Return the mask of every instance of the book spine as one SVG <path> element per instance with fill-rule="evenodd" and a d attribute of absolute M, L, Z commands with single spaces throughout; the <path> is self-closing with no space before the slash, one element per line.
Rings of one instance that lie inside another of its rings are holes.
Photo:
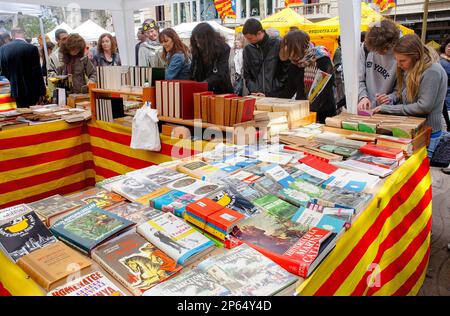
<path fill-rule="evenodd" d="M 46 271 L 41 269 L 37 266 L 33 265 L 32 262 L 29 262 L 26 257 L 22 257 L 17 263 L 17 265 L 26 273 L 38 284 L 40 285 L 48 291 L 49 291 L 52 283 L 51 278 Z"/>

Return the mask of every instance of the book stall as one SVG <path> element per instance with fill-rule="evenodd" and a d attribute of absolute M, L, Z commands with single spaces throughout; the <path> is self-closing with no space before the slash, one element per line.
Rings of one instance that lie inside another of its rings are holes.
<path fill-rule="evenodd" d="M 189 81 L 156 80 L 148 87 L 135 91 L 110 81 L 106 87 L 100 78 L 99 87 L 91 86 L 87 98 L 73 102 L 72 107 L 35 109 L 4 116 L 5 120 L 29 124 L 0 131 L 0 294 L 7 295 L 83 296 L 88 295 L 186 296 L 289 295 L 416 295 L 424 280 L 430 247 L 431 213 L 431 181 L 426 149 L 430 131 L 420 119 L 380 115 L 364 116 L 342 113 L 318 125 L 307 101 L 215 95 L 200 84 Z M 148 107 L 159 112 L 160 151 L 151 151 L 131 148 L 133 114 Z M 54 121 L 38 121 L 43 115 L 58 116 Z M 78 118 L 63 119 L 78 107 Z M 121 80 L 128 80 L 122 71 Z M 143 78 L 152 72 L 143 72 Z"/>

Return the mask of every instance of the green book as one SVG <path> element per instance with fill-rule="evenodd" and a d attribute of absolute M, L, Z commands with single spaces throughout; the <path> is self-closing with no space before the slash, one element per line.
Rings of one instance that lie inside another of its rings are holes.
<path fill-rule="evenodd" d="M 297 207 L 283 200 L 272 194 L 270 194 L 263 197 L 257 199 L 252 202 L 258 206 L 267 211 L 271 216 L 276 217 L 282 219 L 289 219 L 296 213 Z"/>
<path fill-rule="evenodd" d="M 348 130 L 358 131 L 358 122 L 348 121 L 343 121 L 342 124 L 342 128 Z"/>
<path fill-rule="evenodd" d="M 334 153 L 345 157 L 350 157 L 358 153 L 358 150 L 353 148 L 349 148 L 345 147 L 337 146 L 335 150 L 334 149 Z"/>
<path fill-rule="evenodd" d="M 358 125 L 358 130 L 362 132 L 371 133 L 376 134 L 377 128 L 377 124 L 375 123 L 363 122 L 359 122 Z"/>
<path fill-rule="evenodd" d="M 301 206 L 305 206 L 309 201 L 310 203 L 311 199 L 309 195 L 305 193 L 292 188 L 285 188 L 279 191 L 279 197 L 289 203 L 294 205 L 298 207 Z"/>
<path fill-rule="evenodd" d="M 290 188 L 297 190 L 306 194 L 310 197 L 318 197 L 322 194 L 323 190 L 322 188 L 307 181 L 302 179 L 297 179 L 296 181 L 290 184 Z"/>

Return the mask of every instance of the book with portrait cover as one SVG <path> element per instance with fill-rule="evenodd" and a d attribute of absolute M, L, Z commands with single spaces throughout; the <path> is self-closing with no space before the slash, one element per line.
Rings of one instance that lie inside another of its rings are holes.
<path fill-rule="evenodd" d="M 160 186 L 147 179 L 143 177 L 135 177 L 127 176 L 122 179 L 115 182 L 111 185 L 113 191 L 119 194 L 124 197 L 128 200 L 132 202 L 136 202 L 145 205 L 149 205 L 149 195 L 154 191 L 160 188 Z"/>
<path fill-rule="evenodd" d="M 92 251 L 92 259 L 95 261 L 131 292 L 136 296 L 140 296 L 147 290 L 171 277 L 180 271 L 182 267 L 160 249 L 135 232 L 129 232 L 101 245 Z"/>
<path fill-rule="evenodd" d="M 163 213 L 159 211 L 154 211 L 147 222 L 142 224 L 137 227 L 137 232 L 168 255 L 178 263 L 182 265 L 187 265 L 197 258 L 214 249 L 214 243 L 209 239 L 189 225 L 183 220 L 170 213 Z"/>
<path fill-rule="evenodd" d="M 84 253 L 89 254 L 91 250 L 100 244 L 130 228 L 134 223 L 117 215 L 99 208 L 94 203 L 90 203 L 58 221 L 50 228 L 51 232 L 60 239 Z"/>
<path fill-rule="evenodd" d="M 94 272 L 84 275 L 57 288 L 47 293 L 47 296 L 127 296 L 117 286 L 100 271 L 94 271 Z"/>
<path fill-rule="evenodd" d="M 38 217 L 34 211 L 32 211 L 23 215 L 19 216 L 8 222 L 7 222 L 0 226 L 0 248 L 12 261 L 16 262 L 22 257 L 30 253 L 57 241 L 55 237 Z"/>

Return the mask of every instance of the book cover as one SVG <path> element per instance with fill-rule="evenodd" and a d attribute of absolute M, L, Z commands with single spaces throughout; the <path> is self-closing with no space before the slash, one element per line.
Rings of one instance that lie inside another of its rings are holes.
<path fill-rule="evenodd" d="M 182 119 L 192 119 L 196 118 L 194 114 L 195 110 L 194 95 L 196 93 L 203 93 L 208 92 L 208 82 L 184 81 L 179 81 L 180 87 L 180 111 Z M 201 117 L 196 117 L 199 118 Z"/>
<path fill-rule="evenodd" d="M 224 185 L 240 194 L 245 198 L 251 202 L 256 199 L 261 197 L 265 195 L 265 194 L 257 189 L 246 183 L 235 178 L 223 178 L 225 179 L 221 179 L 221 181 Z"/>
<path fill-rule="evenodd" d="M 194 105 L 194 119 L 202 119 L 202 96 L 211 95 L 214 93 L 211 91 L 207 91 L 203 92 L 193 93 Z"/>
<path fill-rule="evenodd" d="M 208 198 L 205 197 L 195 202 L 191 203 L 186 206 L 186 211 L 192 214 L 200 219 L 204 224 L 202 226 L 206 225 L 206 222 L 209 216 L 223 209 L 225 207 L 221 205 Z M 198 225 L 201 229 L 205 228 Z"/>
<path fill-rule="evenodd" d="M 144 205 L 148 205 L 149 201 L 149 195 L 154 191 L 162 187 L 143 177 L 134 177 L 126 176 L 126 177 L 113 183 L 112 186 L 113 191 L 119 194 L 124 197 L 130 201 L 140 203 Z"/>
<path fill-rule="evenodd" d="M 104 210 L 96 206 L 95 203 L 90 203 L 71 214 L 57 221 L 50 229 L 52 233 L 60 239 L 65 241 L 85 253 L 89 253 L 93 248 L 134 225 L 134 223 L 126 219 Z"/>
<path fill-rule="evenodd" d="M 66 213 L 70 211 L 83 205 L 82 201 L 78 200 L 72 200 L 69 198 L 64 197 L 60 195 L 54 195 L 47 198 L 28 204 L 31 209 L 32 209 L 40 216 L 44 219 L 47 226 L 51 225 L 50 224 L 50 218 L 58 215 Z"/>
<path fill-rule="evenodd" d="M 75 202 L 79 201 L 85 205 L 92 203 L 94 203 L 100 208 L 106 209 L 107 208 L 118 203 L 122 203 L 125 199 L 121 196 L 115 193 L 105 190 L 97 188 L 93 188 L 82 192 L 73 194 L 67 197 L 71 201 Z"/>
<path fill-rule="evenodd" d="M 338 170 L 338 168 L 326 162 L 311 155 L 308 155 L 298 161 L 322 173 L 329 175 Z"/>
<path fill-rule="evenodd" d="M 295 179 L 286 171 L 280 166 L 275 164 L 271 166 L 266 169 L 265 174 L 266 176 L 271 178 L 275 181 L 279 183 L 283 188 L 288 188 L 291 183 L 295 181 Z"/>
<path fill-rule="evenodd" d="M 140 223 L 140 222 L 143 218 L 143 217 L 142 213 L 146 211 L 151 210 L 151 208 L 140 203 L 134 203 L 123 202 L 125 203 L 118 204 L 108 208 L 108 211 L 128 220 L 136 223 Z"/>
<path fill-rule="evenodd" d="M 142 295 L 147 290 L 171 277 L 177 273 L 182 269 L 173 259 L 154 245 L 135 232 L 132 232 L 118 237 L 100 246 L 93 251 L 92 258 L 97 262 L 116 279 L 136 296 Z"/>
<path fill-rule="evenodd" d="M 258 212 L 258 208 L 254 204 L 248 200 L 233 188 L 229 187 L 229 188 L 216 192 L 213 194 L 209 195 L 210 198 L 221 206 L 229 208 L 247 216 L 251 216 Z"/>
<path fill-rule="evenodd" d="M 196 196 L 203 197 L 216 191 L 222 187 L 220 185 L 206 182 L 190 177 L 185 177 L 169 183 L 165 185 L 169 188 L 191 194 Z"/>
<path fill-rule="evenodd" d="M 0 210 L 0 225 L 1 225 L 27 213 L 31 212 L 32 210 L 28 205 L 24 204 L 20 204 L 6 208 Z"/>
<path fill-rule="evenodd" d="M 112 186 L 111 188 L 112 183 L 113 183 L 122 179 L 126 176 L 123 175 L 120 175 L 116 176 L 108 178 L 96 183 L 96 187 L 101 189 L 106 190 L 110 192 L 112 191 Z"/>
<path fill-rule="evenodd" d="M 82 276 L 74 280 L 69 282 L 62 286 L 56 288 L 48 293 L 47 292 L 47 296 L 127 296 L 117 286 L 100 271 L 96 271 Z"/>
<path fill-rule="evenodd" d="M 245 97 L 238 99 L 236 123 L 246 122 L 249 121 L 253 120 L 253 116 L 254 112 L 256 99 L 249 97 Z"/>
<path fill-rule="evenodd" d="M 195 268 L 189 271 L 183 271 L 179 274 L 163 283 L 159 284 L 145 292 L 142 296 L 217 296 L 227 296 L 231 295 L 231 292 L 210 275 L 203 271 Z"/>
<path fill-rule="evenodd" d="M 161 211 L 165 212 L 169 212 L 179 217 L 183 218 L 186 210 L 186 206 L 194 201 L 198 198 L 195 195 L 181 191 L 164 187 L 153 192 L 149 199 L 150 206 Z"/>
<path fill-rule="evenodd" d="M 336 165 L 342 168 L 344 168 L 356 171 L 363 172 L 383 178 L 389 175 L 394 171 L 389 168 L 383 167 L 382 167 L 372 164 L 366 163 L 364 162 L 351 159 L 347 159 L 349 160 L 339 162 L 335 162 Z"/>
<path fill-rule="evenodd" d="M 45 225 L 44 225 L 33 210 L 12 220 L 0 226 L 0 245 L 4 252 L 12 261 L 17 262 L 22 257 L 30 253 L 57 241 L 57 240 Z"/>
<path fill-rule="evenodd" d="M 272 216 L 283 220 L 290 219 L 294 215 L 297 210 L 297 207 L 283 200 L 272 194 L 269 194 L 261 198 L 254 200 L 254 204 L 260 207 Z"/>
<path fill-rule="evenodd" d="M 17 265 L 25 271 L 34 281 L 47 290 L 51 289 L 55 283 L 73 273 L 78 272 L 87 267 L 91 266 L 92 262 L 87 258 L 83 256 L 63 243 L 58 241 L 24 256 L 18 260 Z"/>
<path fill-rule="evenodd" d="M 321 195 L 323 190 L 322 188 L 307 181 L 301 178 L 297 178 L 296 181 L 290 184 L 290 188 L 291 188 L 304 193 L 311 197 L 317 197 Z"/>
<path fill-rule="evenodd" d="M 284 188 L 278 192 L 277 196 L 291 204 L 292 204 L 298 207 L 299 206 L 305 205 L 309 202 L 311 201 L 311 197 L 307 194 L 301 191 L 291 188 Z"/>
<path fill-rule="evenodd" d="M 195 160 L 188 162 L 179 164 L 177 167 L 177 171 L 184 173 L 192 177 L 202 180 L 214 173 L 217 173 L 220 169 L 201 160 Z"/>
<path fill-rule="evenodd" d="M 197 231 L 184 221 L 170 213 L 163 213 L 155 210 L 147 222 L 142 224 L 137 227 L 137 232 L 168 255 L 178 263 L 182 265 L 187 264 L 206 251 L 213 250 L 214 243 L 206 237 Z"/>
<path fill-rule="evenodd" d="M 307 227 L 310 229 L 316 227 L 331 231 L 338 234 L 345 226 L 347 222 L 345 220 L 337 218 L 331 215 L 326 214 L 310 209 L 305 206 L 301 206 L 294 215 L 291 220 L 302 225 Z"/>
<path fill-rule="evenodd" d="M 332 173 L 329 179 L 323 183 L 323 187 L 335 186 L 354 191 L 359 192 L 375 187 L 379 183 L 380 179 L 378 176 L 371 175 L 365 172 L 358 172 L 339 168 L 339 169 Z"/>
<path fill-rule="evenodd" d="M 168 183 L 185 177 L 186 175 L 182 173 L 167 168 L 163 168 L 158 165 L 154 165 L 149 167 L 135 170 L 136 171 L 128 172 L 126 175 L 130 177 L 143 178 L 159 186 L 163 186 Z"/>
<path fill-rule="evenodd" d="M 375 165 L 384 168 L 388 168 L 393 170 L 399 166 L 401 164 L 395 159 L 374 156 L 361 153 L 358 153 L 353 156 L 352 156 L 351 160 L 362 162 L 369 164 Z"/>
<path fill-rule="evenodd" d="M 204 271 L 213 277 L 219 283 L 230 291 L 233 296 L 266 296 L 275 294 L 295 282 L 297 278 L 257 251 L 246 245 L 241 245 L 226 252 L 210 257 L 198 265 L 198 269 Z"/>
<path fill-rule="evenodd" d="M 354 209 L 357 213 L 361 211 L 373 197 L 373 195 L 368 193 L 360 192 L 353 191 L 338 187 L 330 187 L 325 189 L 320 197 L 316 199 L 316 204 L 320 204 L 327 207 L 332 207 L 349 208 Z"/>
<path fill-rule="evenodd" d="M 207 225 L 211 225 L 215 228 L 217 228 L 226 234 L 230 232 L 234 226 L 238 224 L 242 220 L 245 218 L 245 215 L 228 208 L 224 208 L 208 216 L 207 221 Z"/>

